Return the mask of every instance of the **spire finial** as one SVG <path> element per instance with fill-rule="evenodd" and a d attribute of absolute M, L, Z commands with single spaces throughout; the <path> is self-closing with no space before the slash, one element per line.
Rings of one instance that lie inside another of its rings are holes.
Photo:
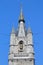
<path fill-rule="evenodd" d="M 25 22 L 24 19 L 22 7 L 22 2 L 20 5 L 20 11 L 19 22 L 22 22 L 20 21 Z"/>
<path fill-rule="evenodd" d="M 21 6 L 21 12 L 23 15 L 22 6 L 22 2 L 20 8 Z"/>
<path fill-rule="evenodd" d="M 22 3 L 20 6 L 20 15 L 19 20 L 24 20 L 23 12 L 22 7 Z"/>

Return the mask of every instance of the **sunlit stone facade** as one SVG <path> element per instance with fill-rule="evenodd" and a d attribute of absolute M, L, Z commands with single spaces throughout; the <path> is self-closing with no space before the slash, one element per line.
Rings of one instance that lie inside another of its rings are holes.
<path fill-rule="evenodd" d="M 12 30 L 12 32 L 10 38 L 10 45 L 9 54 L 8 61 L 8 65 L 34 65 L 34 49 L 33 45 L 32 32 L 30 28 L 29 27 L 27 31 L 25 27 L 25 22 L 22 11 L 21 9 L 20 17 L 19 18 L 19 19 L 18 23 L 19 21 L 18 31 L 16 33 L 13 27 Z"/>

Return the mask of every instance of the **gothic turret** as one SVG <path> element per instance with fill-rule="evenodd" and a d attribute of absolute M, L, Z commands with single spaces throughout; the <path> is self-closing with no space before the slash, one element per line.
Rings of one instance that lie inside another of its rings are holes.
<path fill-rule="evenodd" d="M 14 26 L 13 28 L 12 26 L 12 30 L 11 34 L 15 34 Z"/>
<path fill-rule="evenodd" d="M 34 55 L 33 43 L 32 32 L 30 27 L 29 26 L 27 33 L 27 38 L 28 42 L 27 40 L 29 46 L 27 48 L 28 51 L 26 52 L 28 52 L 30 57 L 33 57 Z"/>
<path fill-rule="evenodd" d="M 29 27 L 27 32 L 27 36 L 29 43 L 29 44 L 33 44 L 32 37 L 32 32 L 30 27 Z"/>
<path fill-rule="evenodd" d="M 15 35 L 14 26 L 12 29 L 10 40 L 10 53 L 13 53 L 13 48 L 15 44 Z"/>

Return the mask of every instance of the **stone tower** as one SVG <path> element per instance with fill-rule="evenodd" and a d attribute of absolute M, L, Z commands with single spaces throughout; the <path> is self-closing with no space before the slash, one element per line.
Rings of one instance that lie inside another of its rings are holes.
<path fill-rule="evenodd" d="M 19 19 L 19 23 L 18 30 L 15 34 L 14 28 L 13 26 L 12 31 L 10 39 L 10 45 L 9 58 L 8 56 L 9 63 L 8 61 L 9 64 L 7 65 L 34 65 L 34 52 L 33 43 L 32 36 L 32 32 L 30 28 L 29 27 L 27 32 L 25 29 L 25 21 L 23 16 L 22 9 L 21 10 Z"/>

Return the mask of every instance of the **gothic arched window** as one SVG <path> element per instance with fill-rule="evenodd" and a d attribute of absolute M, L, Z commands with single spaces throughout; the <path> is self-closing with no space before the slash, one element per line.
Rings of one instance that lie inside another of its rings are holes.
<path fill-rule="evenodd" d="M 23 42 L 22 39 L 19 43 L 19 51 L 23 51 Z"/>

